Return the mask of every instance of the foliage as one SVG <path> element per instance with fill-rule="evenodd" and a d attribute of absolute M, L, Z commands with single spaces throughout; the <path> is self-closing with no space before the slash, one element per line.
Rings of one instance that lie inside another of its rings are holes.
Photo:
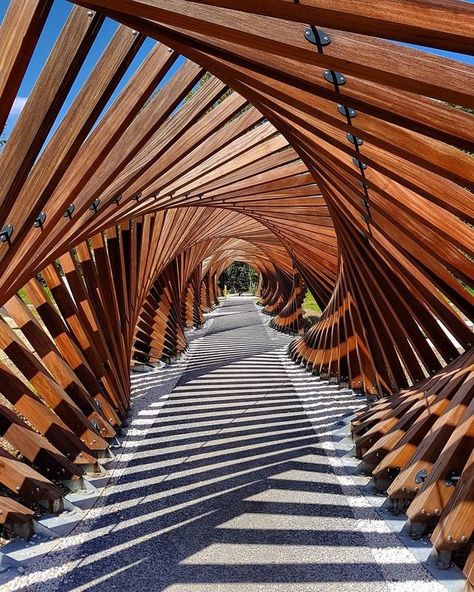
<path fill-rule="evenodd" d="M 245 292 L 255 294 L 258 285 L 259 277 L 258 273 L 246 263 L 236 261 L 222 273 L 219 280 L 219 284 L 222 290 L 226 286 L 229 293 L 236 293 L 240 295 Z"/>
<path fill-rule="evenodd" d="M 2 137 L 5 131 L 5 128 L 3 128 L 0 133 L 0 148 L 4 146 L 6 142 L 6 139 Z"/>
<path fill-rule="evenodd" d="M 204 84 L 210 80 L 213 76 L 208 70 L 194 87 L 189 91 L 184 100 L 184 104 L 185 103 L 190 100 L 193 95 L 204 86 Z M 206 113 L 210 111 L 219 104 L 232 93 L 232 89 L 228 88 L 221 97 L 219 97 L 215 103 Z"/>
<path fill-rule="evenodd" d="M 314 297 L 308 289 L 305 298 L 303 302 L 303 306 L 302 306 L 304 310 L 319 315 L 321 314 L 321 310 Z"/>
<path fill-rule="evenodd" d="M 474 289 L 466 284 L 464 283 L 463 282 L 463 287 L 468 291 L 471 296 L 474 296 Z"/>
<path fill-rule="evenodd" d="M 462 111 L 471 115 L 474 115 L 474 110 L 470 108 L 455 104 L 451 103 L 445 103 L 452 108 Z M 463 149 L 462 151 L 471 156 L 474 156 L 474 153 L 471 152 Z"/>

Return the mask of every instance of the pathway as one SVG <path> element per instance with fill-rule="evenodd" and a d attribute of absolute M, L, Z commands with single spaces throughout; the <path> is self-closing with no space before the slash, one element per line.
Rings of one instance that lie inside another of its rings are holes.
<path fill-rule="evenodd" d="M 290 339 L 267 327 L 251 298 L 231 298 L 213 314 L 207 332 L 192 342 L 186 363 L 134 379 L 133 419 L 120 466 L 101 501 L 38 569 L 33 590 L 90 591 L 244 592 L 385 591 L 434 591 L 440 589 L 364 499 L 342 469 L 331 445 L 334 423 L 362 403 L 351 391 L 340 390 L 295 367 L 284 355 Z"/>

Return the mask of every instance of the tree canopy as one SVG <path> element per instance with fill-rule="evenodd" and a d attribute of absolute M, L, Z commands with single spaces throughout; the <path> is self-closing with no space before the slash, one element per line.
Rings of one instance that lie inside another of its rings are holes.
<path fill-rule="evenodd" d="M 233 293 L 241 294 L 245 292 L 249 292 L 254 294 L 258 286 L 259 274 L 251 267 L 247 263 L 236 261 L 221 274 L 219 284 L 222 290 L 226 285 L 228 292 Z"/>

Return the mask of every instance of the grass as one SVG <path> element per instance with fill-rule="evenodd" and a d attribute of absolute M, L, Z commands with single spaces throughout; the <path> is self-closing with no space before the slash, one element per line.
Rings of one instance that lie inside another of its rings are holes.
<path fill-rule="evenodd" d="M 303 302 L 303 309 L 308 312 L 319 315 L 321 314 L 321 310 L 319 306 L 315 300 L 312 294 L 308 291 Z"/>
<path fill-rule="evenodd" d="M 29 308 L 31 312 L 35 318 L 40 319 L 39 315 L 36 309 L 33 305 L 24 288 L 18 289 L 18 295 Z M 42 285 L 47 297 L 53 306 L 57 307 L 53 298 L 50 290 L 48 286 L 43 283 Z"/>
<path fill-rule="evenodd" d="M 47 297 L 50 301 L 52 303 L 54 303 L 54 299 L 52 295 L 51 291 L 49 287 L 44 281 L 40 279 L 40 282 L 45 292 Z M 21 288 L 18 292 L 18 294 L 26 304 L 31 305 L 33 305 L 32 304 L 24 288 Z"/>
<path fill-rule="evenodd" d="M 463 283 L 463 287 L 469 292 L 471 296 L 474 296 L 474 289 L 467 285 Z"/>
<path fill-rule="evenodd" d="M 31 305 L 31 302 L 28 296 L 27 295 L 26 290 L 23 288 L 21 288 L 18 292 L 18 294 L 21 298 L 26 304 Z"/>

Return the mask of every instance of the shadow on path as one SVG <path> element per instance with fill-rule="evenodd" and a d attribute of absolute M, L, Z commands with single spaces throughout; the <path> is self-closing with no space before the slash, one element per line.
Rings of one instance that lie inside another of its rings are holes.
<path fill-rule="evenodd" d="M 387 580 L 407 582 L 396 590 L 431 590 L 428 575 L 419 565 L 406 559 L 397 540 L 371 510 L 348 500 L 347 492 L 329 462 L 331 453 L 324 444 L 330 439 L 331 426 L 354 409 L 355 397 L 306 375 L 297 380 L 304 391 L 296 390 L 283 361 L 289 337 L 281 336 L 271 339 L 251 298 L 233 298 L 219 309 L 207 334 L 193 345 L 190 360 L 169 397 L 161 398 L 158 386 L 164 374 L 134 380 L 134 397 L 144 397 L 141 410 L 133 419 L 133 434 L 123 456 L 121 476 L 107 488 L 102 507 L 88 514 L 88 536 L 68 536 L 69 549 L 63 557 L 63 578 L 48 577 L 38 590 L 85 591 L 254 592 L 388 590 Z"/>

